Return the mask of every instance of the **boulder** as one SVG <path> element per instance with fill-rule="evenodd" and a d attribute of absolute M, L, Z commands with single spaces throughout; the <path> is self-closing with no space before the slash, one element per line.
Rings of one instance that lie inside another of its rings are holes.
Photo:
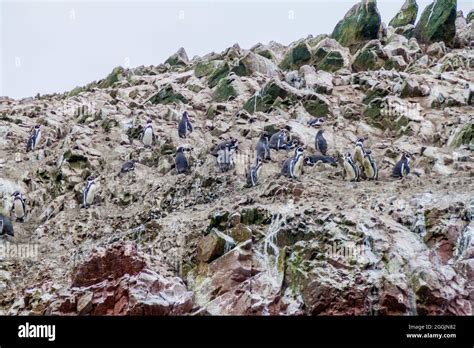
<path fill-rule="evenodd" d="M 418 11 L 418 6 L 415 0 L 406 0 L 399 12 L 395 16 L 389 23 L 389 26 L 396 28 L 414 24 L 416 20 Z"/>
<path fill-rule="evenodd" d="M 278 72 L 278 68 L 275 63 L 271 60 L 258 54 L 249 51 L 240 59 L 238 65 L 232 69 L 237 75 L 242 76 L 250 76 L 255 73 L 259 73 L 272 77 L 276 76 Z"/>
<path fill-rule="evenodd" d="M 354 57 L 352 64 L 352 69 L 357 72 L 361 71 L 370 70 L 377 70 L 384 66 L 385 62 L 388 58 L 388 57 L 379 40 L 373 40 L 368 42 L 365 46 L 358 51 Z"/>
<path fill-rule="evenodd" d="M 330 73 L 322 70 L 316 71 L 314 67 L 307 65 L 301 67 L 299 71 L 303 78 L 304 79 L 306 88 L 309 88 L 313 90 L 318 93 L 332 94 L 333 88 L 333 75 Z"/>
<path fill-rule="evenodd" d="M 313 58 L 312 65 L 314 65 L 316 69 L 332 72 L 339 70 L 339 69 L 348 67 L 351 59 L 349 50 L 346 48 L 341 46 L 336 40 L 329 38 L 324 38 L 315 45 L 313 49 Z"/>
<path fill-rule="evenodd" d="M 178 51 L 169 57 L 169 58 L 164 62 L 171 65 L 172 66 L 185 66 L 189 64 L 189 60 L 186 52 L 184 48 L 182 46 Z"/>
<path fill-rule="evenodd" d="M 447 46 L 453 47 L 456 30 L 455 22 L 457 15 L 457 0 L 436 0 L 425 8 L 415 28 L 415 36 L 419 43 L 429 44 L 440 41 L 444 41 Z"/>
<path fill-rule="evenodd" d="M 288 49 L 282 61 L 278 66 L 283 70 L 296 69 L 303 65 L 308 64 L 312 58 L 311 49 L 306 40 L 299 40 L 291 45 Z"/>
<path fill-rule="evenodd" d="M 352 53 L 369 41 L 377 38 L 381 29 L 381 17 L 377 8 L 377 4 L 376 0 L 362 0 L 348 11 L 342 20 L 338 22 L 331 36 L 344 46 L 349 47 Z"/>

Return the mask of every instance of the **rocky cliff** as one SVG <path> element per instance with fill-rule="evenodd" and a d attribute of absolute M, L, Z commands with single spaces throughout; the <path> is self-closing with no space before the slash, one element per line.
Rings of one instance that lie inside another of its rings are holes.
<path fill-rule="evenodd" d="M 420 22 L 415 25 L 416 1 L 408 1 L 387 28 L 381 21 L 375 1 L 364 0 L 354 6 L 330 35 L 311 36 L 286 46 L 273 42 L 242 50 L 237 44 L 222 52 L 189 59 L 183 48 L 159 66 L 114 69 L 105 79 L 59 94 L 16 100 L 0 97 L 0 194 L 3 214 L 9 216 L 14 190 L 25 196 L 28 214 L 22 223 L 13 219 L 14 236 L 1 235 L 4 258 L 0 264 L 0 314 L 121 315 L 220 315 L 224 314 L 287 315 L 472 315 L 474 296 L 474 189 L 473 34 L 472 14 L 456 13 L 456 1 L 436 1 L 423 12 Z M 246 170 L 255 160 L 255 147 L 261 134 L 287 129 L 293 143 L 304 145 L 305 155 L 315 154 L 315 129 L 307 124 L 315 118 L 322 118 L 329 155 L 335 158 L 336 165 L 321 163 L 303 168 L 303 176 L 295 180 L 279 175 L 283 161 L 293 155 L 293 150 L 274 150 L 263 166 L 256 186 L 246 188 Z M 355 150 L 355 140 L 362 137 L 379 167 L 378 180 L 345 181 L 341 155 Z M 210 153 L 217 144 L 232 137 L 239 141 L 233 169 L 223 173 Z M 411 174 L 402 179 L 391 178 L 392 169 L 404 151 L 412 154 Z M 91 174 L 99 188 L 92 207 L 81 209 L 82 189 Z M 174 166 L 175 150 L 181 144 L 191 167 L 187 174 L 177 174 Z M 178 137 L 178 123 L 184 110 L 188 112 L 194 131 L 185 139 Z M 34 151 L 26 152 L 26 143 L 35 124 L 42 125 L 42 140 Z M 10 257 L 5 246 L 31 245 L 37 249 L 28 257 Z M 144 147 L 140 137 L 147 119 L 151 119 L 156 139 L 151 147 Z M 128 160 L 135 160 L 134 171 L 120 173 L 121 165 Z"/>

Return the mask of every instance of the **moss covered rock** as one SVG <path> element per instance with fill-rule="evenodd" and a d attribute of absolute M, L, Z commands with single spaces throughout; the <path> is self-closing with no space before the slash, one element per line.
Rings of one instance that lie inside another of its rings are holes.
<path fill-rule="evenodd" d="M 333 72 L 338 70 L 349 65 L 350 59 L 350 54 L 348 50 L 340 45 L 336 40 L 330 38 L 326 38 L 322 40 L 314 47 L 313 64 L 317 69 L 322 70 L 329 72 Z"/>
<path fill-rule="evenodd" d="M 310 46 L 307 44 L 305 40 L 300 40 L 292 45 L 288 50 L 279 66 L 282 70 L 296 69 L 308 63 L 312 58 Z"/>
<path fill-rule="evenodd" d="M 418 10 L 418 6 L 415 0 L 406 0 L 404 4 L 400 10 L 395 16 L 389 23 L 389 25 L 395 28 L 402 27 L 408 25 L 413 25 L 416 21 Z"/>
<path fill-rule="evenodd" d="M 189 60 L 186 52 L 184 48 L 181 47 L 178 51 L 169 57 L 169 58 L 164 62 L 169 64 L 172 66 L 186 66 L 189 62 Z"/>
<path fill-rule="evenodd" d="M 377 39 L 381 24 L 381 17 L 377 7 L 376 0 L 363 0 L 352 7 L 346 14 L 342 20 L 338 22 L 331 36 L 344 46 L 349 47 L 353 53 L 367 41 Z"/>
<path fill-rule="evenodd" d="M 425 8 L 415 28 L 415 36 L 419 43 L 431 43 L 439 41 L 444 41 L 447 46 L 453 46 L 456 30 L 455 23 L 457 15 L 457 0 L 436 0 Z"/>
<path fill-rule="evenodd" d="M 98 84 L 99 89 L 100 88 L 108 88 L 112 86 L 115 83 L 125 78 L 125 69 L 120 66 L 115 68 L 114 68 L 112 72 L 103 80 Z"/>
<path fill-rule="evenodd" d="M 182 103 L 188 103 L 188 100 L 180 93 L 176 91 L 174 87 L 171 84 L 164 87 L 157 93 L 147 100 L 151 103 L 154 104 L 161 104 Z"/>
<path fill-rule="evenodd" d="M 352 65 L 353 70 L 357 72 L 361 71 L 372 70 L 377 70 L 384 66 L 386 58 L 388 58 L 379 40 L 373 40 L 368 42 L 365 46 L 358 51 L 354 58 Z"/>
<path fill-rule="evenodd" d="M 457 148 L 461 146 L 462 145 L 468 145 L 472 147 L 474 147 L 474 125 L 473 123 L 469 123 L 465 125 L 464 125 L 461 129 L 455 136 L 451 142 L 450 146 Z"/>
<path fill-rule="evenodd" d="M 236 97 L 238 94 L 232 84 L 232 81 L 226 78 L 224 78 L 219 81 L 213 93 L 213 97 L 216 102 L 224 102 L 228 100 L 233 97 Z"/>

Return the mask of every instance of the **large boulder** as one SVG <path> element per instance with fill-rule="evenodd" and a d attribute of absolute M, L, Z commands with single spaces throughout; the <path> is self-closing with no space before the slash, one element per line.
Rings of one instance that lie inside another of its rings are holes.
<path fill-rule="evenodd" d="M 255 73 L 260 73 L 272 77 L 276 76 L 278 72 L 278 68 L 272 60 L 251 51 L 249 51 L 240 59 L 238 65 L 232 69 L 237 75 L 242 76 L 249 76 Z"/>
<path fill-rule="evenodd" d="M 329 38 L 325 38 L 317 43 L 313 49 L 313 64 L 317 69 L 322 70 L 329 72 L 333 72 L 339 70 L 339 69 L 348 67 L 350 63 L 350 53 L 348 49 L 340 45 L 336 40 Z"/>
<path fill-rule="evenodd" d="M 377 4 L 376 0 L 362 0 L 361 2 L 353 6 L 346 14 L 342 20 L 338 22 L 331 36 L 344 46 L 349 47 L 352 53 L 354 52 L 366 42 L 370 40 L 377 39 L 381 28 L 381 17 L 377 8 Z"/>
<path fill-rule="evenodd" d="M 312 58 L 311 49 L 306 40 L 299 40 L 291 45 L 288 49 L 282 61 L 279 65 L 281 69 L 285 70 L 292 69 L 296 69 L 303 65 L 308 64 Z"/>
<path fill-rule="evenodd" d="M 186 52 L 184 48 L 181 47 L 178 51 L 169 57 L 169 58 L 164 62 L 169 64 L 172 66 L 185 66 L 189 64 L 189 60 Z"/>
<path fill-rule="evenodd" d="M 418 42 L 427 44 L 439 41 L 444 41 L 448 47 L 453 45 L 456 31 L 455 23 L 457 15 L 457 0 L 437 0 L 426 7 L 422 14 L 420 19 L 417 24 L 415 30 L 415 36 Z"/>
<path fill-rule="evenodd" d="M 396 15 L 389 23 L 389 25 L 395 28 L 402 27 L 408 25 L 413 25 L 416 21 L 418 10 L 418 6 L 415 0 L 406 0 L 404 4 L 400 10 Z"/>
<path fill-rule="evenodd" d="M 370 70 L 377 70 L 384 66 L 385 61 L 389 58 L 382 46 L 381 42 L 378 40 L 372 40 L 367 43 L 364 47 L 360 49 L 354 57 L 352 64 L 353 70 L 357 72 L 361 71 Z"/>

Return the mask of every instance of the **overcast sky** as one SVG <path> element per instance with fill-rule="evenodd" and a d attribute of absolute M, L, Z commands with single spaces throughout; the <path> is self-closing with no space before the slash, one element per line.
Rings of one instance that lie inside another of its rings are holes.
<path fill-rule="evenodd" d="M 100 2 L 82 1 L 10 1 L 0 0 L 0 94 L 18 98 L 54 92 L 62 92 L 104 77 L 116 66 L 158 65 L 180 47 L 184 47 L 190 58 L 196 55 L 203 55 L 212 51 L 219 52 L 237 42 L 243 48 L 249 48 L 259 42 L 266 43 L 272 40 L 286 44 L 311 34 L 331 33 L 335 25 L 358 0 L 254 1 L 199 0 L 185 1 L 170 1 L 152 0 L 140 2 L 134 1 L 104 1 Z M 401 7 L 404 0 L 379 0 L 378 5 L 383 21 L 387 23 Z M 473 6 L 472 0 L 458 0 L 458 7 L 466 14 Z M 420 11 L 431 1 L 419 0 Z"/>

